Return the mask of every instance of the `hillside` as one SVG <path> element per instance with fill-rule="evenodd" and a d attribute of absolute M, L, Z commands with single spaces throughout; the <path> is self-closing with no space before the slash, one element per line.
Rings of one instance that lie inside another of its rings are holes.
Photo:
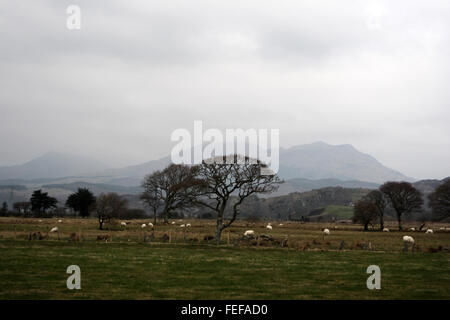
<path fill-rule="evenodd" d="M 105 170 L 107 166 L 99 161 L 75 155 L 64 154 L 53 152 L 46 153 L 46 154 L 20 165 L 0 167 L 0 179 L 28 179 L 26 180 L 43 178 L 48 179 L 78 175 L 82 175 L 101 170 Z"/>
<path fill-rule="evenodd" d="M 280 150 L 280 169 L 279 174 L 282 178 L 289 179 L 297 178 L 316 179 L 325 179 L 356 180 L 377 183 L 382 183 L 389 180 L 399 181 L 399 180 L 411 181 L 415 179 L 406 176 L 395 170 L 385 167 L 373 157 L 359 151 L 352 146 L 347 144 L 341 145 L 332 145 L 322 142 L 318 142 L 310 144 L 302 145 Z"/>

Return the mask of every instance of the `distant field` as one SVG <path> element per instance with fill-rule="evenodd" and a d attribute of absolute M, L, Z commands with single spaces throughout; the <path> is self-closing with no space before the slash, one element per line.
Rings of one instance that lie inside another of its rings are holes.
<path fill-rule="evenodd" d="M 352 218 L 353 214 L 353 207 L 348 206 L 332 205 L 331 205 L 326 207 L 324 212 L 320 215 L 326 216 L 324 215 L 330 216 L 330 215 L 334 216 L 339 220 L 344 220 L 348 219 L 349 220 Z"/>
<path fill-rule="evenodd" d="M 157 226 L 152 243 L 148 242 L 150 230 L 142 231 L 140 224 L 147 221 L 135 221 L 124 229 L 116 225 L 108 231 L 98 231 L 95 219 L 65 219 L 59 224 L 56 219 L 30 219 L 0 218 L 0 299 L 450 299 L 450 231 L 440 230 L 450 225 L 433 225 L 434 235 L 415 232 L 362 232 L 360 226 L 311 223 L 305 224 L 272 222 L 273 230 L 268 233 L 263 222 L 252 225 L 239 220 L 229 234 L 225 232 L 223 242 L 219 247 L 203 240 L 204 235 L 212 234 L 214 221 L 201 220 L 177 221 L 175 225 Z M 66 285 L 66 267 L 73 264 L 79 265 L 82 273 L 81 290 L 67 290 Z M 366 289 L 366 267 L 373 264 L 381 266 L 381 290 Z M 249 228 L 271 236 L 278 241 L 268 242 L 253 240 L 241 240 L 243 231 Z M 56 224 L 60 230 L 60 241 L 54 233 L 48 240 L 25 240 L 31 232 L 44 232 Z M 402 252 L 403 244 L 401 239 L 403 234 L 413 235 L 419 248 L 417 252 Z M 96 241 L 96 235 L 112 235 L 112 242 Z M 68 241 L 72 232 L 82 235 L 83 242 Z M 193 225 L 185 234 L 178 225 L 187 222 Z M 162 243 L 163 234 L 171 234 L 170 242 Z M 321 231 L 326 226 L 332 233 L 325 238 Z M 343 250 L 338 250 L 344 240 Z M 367 250 L 369 242 L 373 250 Z"/>

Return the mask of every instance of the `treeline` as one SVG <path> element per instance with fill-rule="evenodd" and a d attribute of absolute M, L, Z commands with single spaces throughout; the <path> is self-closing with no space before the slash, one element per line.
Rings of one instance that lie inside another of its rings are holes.
<path fill-rule="evenodd" d="M 405 182 L 386 182 L 378 189 L 370 192 L 360 200 L 355 203 L 353 221 L 355 223 L 360 223 L 364 225 L 364 230 L 368 230 L 370 224 L 374 229 L 377 224 L 380 230 L 384 230 L 384 220 L 386 213 L 390 211 L 394 212 L 398 225 L 399 230 L 402 230 L 402 221 L 406 215 L 416 214 L 418 220 L 422 221 L 424 226 L 425 221 L 441 221 L 450 218 L 450 180 L 447 180 L 436 188 L 428 197 L 428 204 L 432 211 L 427 211 L 424 207 L 424 200 L 421 192 L 414 187 L 411 183 Z"/>
<path fill-rule="evenodd" d="M 79 216 L 85 218 L 94 214 L 98 217 L 107 216 L 106 220 L 114 218 L 135 219 L 146 217 L 146 212 L 141 209 L 129 208 L 127 200 L 115 193 L 100 194 L 97 198 L 88 188 L 78 188 L 77 192 L 70 194 L 63 207 L 58 207 L 58 200 L 40 189 L 33 192 L 29 201 L 23 202 L 15 202 L 12 209 L 8 208 L 7 202 L 3 202 L 0 212 L 0 216 L 11 216 L 34 217 L 44 218 L 68 216 Z M 120 202 L 120 206 L 115 205 Z"/>

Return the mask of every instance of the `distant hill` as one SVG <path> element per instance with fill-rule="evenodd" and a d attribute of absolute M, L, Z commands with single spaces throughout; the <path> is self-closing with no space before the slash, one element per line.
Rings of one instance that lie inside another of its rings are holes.
<path fill-rule="evenodd" d="M 280 189 L 282 194 L 298 191 L 304 191 L 327 186 L 359 187 L 374 188 L 378 184 L 391 180 L 397 181 L 401 180 L 412 181 L 415 180 L 383 165 L 371 156 L 360 152 L 350 145 L 332 145 L 322 142 L 317 142 L 311 144 L 301 145 L 285 149 L 280 149 L 280 169 L 278 173 L 280 177 L 289 181 Z M 35 185 L 40 179 L 42 183 L 52 184 L 52 179 L 73 178 L 70 182 L 83 181 L 130 187 L 140 185 L 144 176 L 167 166 L 171 161 L 170 156 L 136 165 L 110 169 L 98 161 L 82 157 L 51 152 L 21 165 L 6 167 L 0 167 L 0 180 L 4 180 L 6 184 L 23 184 L 20 180 L 26 180 Z"/>
<path fill-rule="evenodd" d="M 409 181 L 413 181 L 414 179 L 406 176 L 399 172 L 384 166 L 371 156 L 360 152 L 350 145 L 332 145 L 322 142 L 317 142 L 311 144 L 301 145 L 285 149 L 280 149 L 280 169 L 278 173 L 280 177 L 287 180 L 296 179 L 305 179 L 305 180 L 296 182 L 292 181 L 293 191 L 295 191 L 298 186 L 307 182 L 306 180 L 328 180 L 328 181 L 319 182 L 313 187 L 325 187 L 327 182 L 334 186 L 345 186 L 363 187 L 374 188 L 378 184 L 382 183 L 389 180 L 398 181 L 402 180 Z M 169 157 L 165 157 L 160 159 L 146 162 L 142 164 L 116 169 L 111 169 L 98 172 L 98 175 L 109 176 L 113 177 L 107 183 L 128 185 L 129 187 L 133 183 L 140 184 L 144 176 L 156 170 L 164 168 L 171 162 Z M 367 186 L 361 186 L 360 182 L 365 183 Z M 314 188 L 312 187 L 306 187 L 306 189 Z"/>
<path fill-rule="evenodd" d="M 396 181 L 402 180 L 409 181 L 413 181 L 414 179 L 406 176 L 399 172 L 384 166 L 373 157 L 359 151 L 352 146 L 347 144 L 341 145 L 332 145 L 322 142 L 302 145 L 280 150 L 280 167 L 279 174 L 282 178 L 289 179 L 298 178 L 315 179 L 326 179 L 353 180 L 366 181 L 376 183 L 382 183 L 389 180 Z"/>
<path fill-rule="evenodd" d="M 96 160 L 91 159 L 74 155 L 63 154 L 54 152 L 49 152 L 41 156 L 23 164 L 14 166 L 0 167 L 0 179 L 33 179 L 46 178 L 44 179 L 63 177 L 86 174 L 97 171 L 107 169 L 107 166 Z"/>
<path fill-rule="evenodd" d="M 303 219 L 311 221 L 321 219 L 326 220 L 335 217 L 338 219 L 349 219 L 353 213 L 352 205 L 370 191 L 370 189 L 356 188 L 328 187 L 312 190 L 307 192 L 293 193 L 281 196 L 268 198 L 259 198 L 256 196 L 252 196 L 246 199 L 242 204 L 240 208 L 240 218 L 253 217 L 287 220 L 299 220 Z M 211 213 L 210 209 L 202 208 L 194 214 L 200 216 Z M 232 202 L 237 200 L 234 196 L 226 210 L 226 215 L 231 215 Z"/>
<path fill-rule="evenodd" d="M 269 197 L 285 195 L 295 192 L 304 192 L 327 187 L 333 187 L 356 188 L 375 189 L 379 187 L 379 184 L 370 182 L 359 181 L 355 180 L 349 181 L 345 181 L 337 179 L 320 179 L 316 180 L 300 178 L 296 178 L 287 180 L 281 185 L 277 191 L 271 194 L 267 195 L 260 195 L 260 197 Z"/>
<path fill-rule="evenodd" d="M 120 194 L 138 194 L 142 192 L 142 188 L 137 186 L 133 187 L 129 187 L 114 185 L 97 183 L 79 182 L 72 182 L 74 183 L 62 184 L 52 184 L 42 185 L 42 188 L 47 189 L 60 189 L 67 190 L 72 192 L 76 192 L 80 188 L 87 188 L 96 195 L 101 193 L 105 193 L 114 192 Z"/>

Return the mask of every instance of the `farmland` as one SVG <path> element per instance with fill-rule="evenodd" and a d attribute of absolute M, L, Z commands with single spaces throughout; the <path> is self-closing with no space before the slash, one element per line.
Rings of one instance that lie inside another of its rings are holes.
<path fill-rule="evenodd" d="M 274 222 L 272 231 L 265 229 L 267 222 L 236 221 L 229 230 L 224 232 L 220 246 L 204 238 L 214 234 L 214 220 L 174 220 L 175 224 L 141 228 L 142 223 L 148 224 L 150 220 L 134 220 L 125 227 L 116 222 L 100 232 L 96 219 L 40 219 L 0 218 L 0 278 L 1 284 L 0 299 L 450 299 L 450 235 L 449 224 L 427 225 L 436 231 L 432 234 L 414 231 L 395 231 L 395 225 L 388 225 L 392 232 L 363 232 L 361 226 L 351 224 Z M 81 267 L 82 290 L 68 290 L 66 286 L 66 267 L 74 264 Z M 366 286 L 368 265 L 380 265 L 382 290 L 368 290 Z M 412 235 L 417 243 L 413 251 L 404 252 L 403 235 Z M 257 236 L 253 239 L 244 239 L 242 233 L 249 229 L 254 230 Z M 330 235 L 324 237 L 322 228 L 330 228 Z M 180 228 L 185 223 L 191 224 L 191 228 Z M 56 226 L 58 233 L 47 232 Z M 43 240 L 36 240 L 38 231 Z"/>

